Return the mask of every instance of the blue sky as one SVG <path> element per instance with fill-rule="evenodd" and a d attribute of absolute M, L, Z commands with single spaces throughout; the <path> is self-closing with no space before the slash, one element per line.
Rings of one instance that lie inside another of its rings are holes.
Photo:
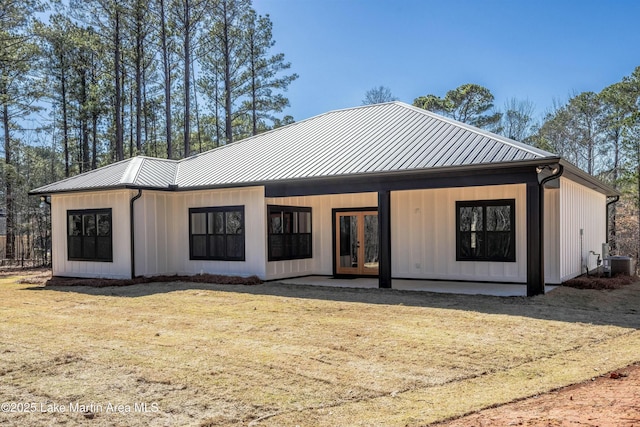
<path fill-rule="evenodd" d="M 640 63 L 640 1 L 630 0 L 573 1 L 519 0 L 434 1 L 430 0 L 254 0 L 254 7 L 259 14 L 269 14 L 273 24 L 274 52 L 283 52 L 299 77 L 286 92 L 292 106 L 285 111 L 298 121 L 330 110 L 360 105 L 366 91 L 375 86 L 386 85 L 399 100 L 410 103 L 418 96 L 432 93 L 439 96 L 464 83 L 476 83 L 489 88 L 496 98 L 495 105 L 501 109 L 508 98 L 529 99 L 540 116 L 552 106 L 554 99 L 564 103 L 573 92 L 598 91 L 630 74 Z"/>

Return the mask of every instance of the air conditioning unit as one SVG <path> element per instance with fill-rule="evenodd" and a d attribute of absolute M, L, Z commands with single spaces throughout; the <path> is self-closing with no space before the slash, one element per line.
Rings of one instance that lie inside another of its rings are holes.
<path fill-rule="evenodd" d="M 634 267 L 632 258 L 627 256 L 611 256 L 609 257 L 611 269 L 611 275 L 621 274 L 630 276 L 634 274 Z"/>

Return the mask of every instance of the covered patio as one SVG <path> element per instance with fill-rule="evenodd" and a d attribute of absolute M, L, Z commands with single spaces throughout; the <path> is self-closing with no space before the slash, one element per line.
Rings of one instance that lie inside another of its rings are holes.
<path fill-rule="evenodd" d="M 447 281 L 423 280 L 391 279 L 391 288 L 396 290 L 477 295 L 482 295 L 508 297 L 527 296 L 527 285 L 523 284 Z M 371 289 L 379 287 L 378 277 L 345 279 L 346 278 L 335 278 L 331 276 L 307 276 L 297 278 L 278 280 L 279 283 L 299 285 L 307 285 L 331 287 L 352 288 Z M 545 286 L 545 292 L 548 292 L 556 288 L 556 286 Z"/>

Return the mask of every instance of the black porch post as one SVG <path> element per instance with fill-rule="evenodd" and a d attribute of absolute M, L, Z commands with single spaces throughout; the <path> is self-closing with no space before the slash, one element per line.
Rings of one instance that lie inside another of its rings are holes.
<path fill-rule="evenodd" d="M 391 206 L 390 191 L 386 190 L 382 190 L 378 192 L 378 213 L 379 235 L 379 288 L 391 288 Z"/>
<path fill-rule="evenodd" d="M 545 293 L 544 271 L 543 234 L 544 230 L 543 223 L 543 186 L 539 185 L 537 181 L 527 182 L 526 187 L 527 211 L 527 296 L 533 296 Z"/>

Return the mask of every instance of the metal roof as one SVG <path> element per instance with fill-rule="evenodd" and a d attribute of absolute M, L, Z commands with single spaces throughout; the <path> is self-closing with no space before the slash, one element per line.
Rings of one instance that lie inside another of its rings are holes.
<path fill-rule="evenodd" d="M 141 156 L 137 156 L 84 173 L 32 190 L 30 194 L 45 194 L 72 191 L 132 187 L 166 188 L 169 184 L 173 184 L 178 161 L 173 160 L 159 159 Z"/>
<path fill-rule="evenodd" d="M 178 161 L 143 157 L 135 157 L 32 190 L 32 194 L 129 187 L 154 188 L 187 188 L 249 185 L 272 181 L 406 171 L 415 171 L 466 166 L 491 168 L 506 163 L 512 163 L 559 159 L 556 155 L 401 102 L 392 102 L 333 111 L 276 129 Z"/>

